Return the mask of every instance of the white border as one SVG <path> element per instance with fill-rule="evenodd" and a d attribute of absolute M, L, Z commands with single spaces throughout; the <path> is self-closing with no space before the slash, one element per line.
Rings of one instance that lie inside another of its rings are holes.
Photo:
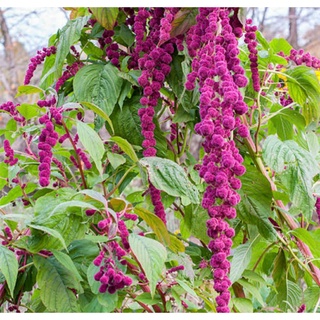
<path fill-rule="evenodd" d="M 0 0 L 1 7 L 29 7 L 27 6 L 36 7 L 78 7 L 91 6 L 100 7 L 105 6 L 116 7 L 146 7 L 155 6 L 168 7 L 172 6 L 179 7 L 188 7 L 186 6 L 195 7 L 216 7 L 228 5 L 230 7 L 265 7 L 262 5 L 266 5 L 269 7 L 289 7 L 287 6 L 296 7 L 315 7 L 316 1 L 312 0 L 303 0 L 305 1 L 291 0 L 290 2 L 275 0 L 263 1 L 259 2 L 255 0 L 223 0 L 199 0 L 195 1 L 187 0 L 163 0 L 159 2 L 159 0 L 116 0 L 111 1 L 99 0 L 66 0 L 44 1 L 31 0 L 27 1 L 19 0 L 11 1 L 13 0 Z"/>

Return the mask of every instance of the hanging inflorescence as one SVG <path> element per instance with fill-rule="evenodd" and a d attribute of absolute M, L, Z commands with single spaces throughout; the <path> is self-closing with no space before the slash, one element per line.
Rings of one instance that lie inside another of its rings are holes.
<path fill-rule="evenodd" d="M 210 218 L 207 222 L 207 233 L 211 240 L 208 246 L 213 253 L 210 264 L 213 269 L 214 283 L 214 289 L 219 294 L 216 298 L 218 312 L 230 312 L 228 305 L 230 298 L 229 288 L 231 284 L 228 275 L 230 264 L 227 258 L 230 253 L 234 231 L 226 220 L 236 218 L 236 211 L 234 207 L 240 202 L 240 195 L 235 191 L 241 188 L 241 181 L 236 177 L 244 174 L 246 168 L 242 165 L 243 159 L 234 142 L 235 135 L 246 138 L 249 134 L 248 128 L 241 123 L 239 116 L 245 114 L 248 109 L 238 88 L 246 87 L 248 81 L 237 57 L 239 53 L 238 42 L 229 18 L 230 10 L 218 8 L 201 8 L 197 17 L 197 24 L 191 28 L 187 38 L 187 42 L 189 53 L 193 58 L 192 65 L 192 72 L 187 76 L 186 89 L 193 90 L 197 81 L 199 85 L 200 97 L 200 116 L 201 120 L 195 127 L 195 131 L 204 138 L 203 146 L 206 153 L 199 171 L 200 176 L 208 184 L 202 200 L 202 205 L 208 212 Z M 237 36 L 241 35 L 237 27 Z"/>

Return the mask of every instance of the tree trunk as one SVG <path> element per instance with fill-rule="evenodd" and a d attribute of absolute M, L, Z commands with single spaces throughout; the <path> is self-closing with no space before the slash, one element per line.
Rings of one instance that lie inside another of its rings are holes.
<path fill-rule="evenodd" d="M 295 7 L 290 7 L 289 10 L 289 35 L 287 39 L 290 44 L 296 49 L 299 47 L 298 44 L 298 26 L 297 22 L 298 18 L 297 14 L 296 9 Z"/>

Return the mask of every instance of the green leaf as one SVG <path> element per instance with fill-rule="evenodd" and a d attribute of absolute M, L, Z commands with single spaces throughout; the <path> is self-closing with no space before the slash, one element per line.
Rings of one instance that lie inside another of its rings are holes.
<path fill-rule="evenodd" d="M 233 298 L 232 301 L 235 308 L 239 313 L 253 313 L 253 308 L 252 301 L 246 298 Z"/>
<path fill-rule="evenodd" d="M 14 297 L 13 295 L 15 286 L 17 280 L 18 272 L 18 264 L 17 259 L 14 252 L 13 252 L 6 247 L 1 245 L 0 246 L 0 270 L 6 279 L 11 296 Z"/>
<path fill-rule="evenodd" d="M 277 300 L 278 303 L 280 308 L 285 311 L 290 310 L 294 312 L 296 312 L 297 309 L 300 305 L 301 301 L 302 291 L 300 287 L 295 283 L 291 281 L 286 278 L 284 278 L 280 286 L 276 289 L 278 289 Z"/>
<path fill-rule="evenodd" d="M 108 139 L 116 143 L 123 152 L 126 153 L 133 162 L 138 162 L 139 160 L 132 146 L 126 139 L 116 136 L 115 136 Z"/>
<path fill-rule="evenodd" d="M 235 248 L 231 264 L 230 275 L 230 281 L 234 283 L 236 281 L 241 278 L 242 275 L 244 271 L 247 267 L 250 262 L 251 259 L 252 249 L 254 245 L 258 238 L 258 237 L 254 238 L 251 242 L 249 241 L 244 244 L 242 244 Z"/>
<path fill-rule="evenodd" d="M 319 165 L 309 152 L 298 145 L 295 141 L 289 140 L 282 142 L 275 136 L 269 136 L 265 141 L 263 147 L 263 157 L 267 165 L 281 175 L 280 176 L 281 181 L 288 190 L 292 204 L 291 212 L 301 213 L 301 210 L 305 215 L 306 219 L 310 220 L 314 207 L 314 203 L 315 201 L 312 192 L 313 177 L 319 172 Z"/>
<path fill-rule="evenodd" d="M 134 299 L 136 301 L 138 301 L 148 305 L 152 305 L 162 303 L 161 299 L 159 295 L 156 295 L 153 299 L 150 294 L 151 293 L 145 292 L 141 294 Z"/>
<path fill-rule="evenodd" d="M 28 120 L 34 117 L 39 115 L 40 113 L 40 107 L 35 104 L 28 104 L 24 103 L 20 105 L 16 107 L 16 108 L 23 117 L 27 120 Z"/>
<path fill-rule="evenodd" d="M 243 279 L 239 279 L 237 282 L 246 290 L 251 294 L 253 298 L 255 298 L 263 307 L 265 304 L 265 303 L 261 295 L 261 294 L 257 288 L 256 285 L 254 285 Z"/>
<path fill-rule="evenodd" d="M 146 168 L 151 182 L 156 188 L 165 192 L 172 196 L 182 197 L 183 196 L 188 198 L 191 202 L 196 204 L 199 203 L 199 196 L 197 188 L 191 183 L 182 167 L 170 160 L 157 157 L 146 157 L 148 158 L 143 158 L 139 161 L 142 166 Z"/>
<path fill-rule="evenodd" d="M 267 239 L 274 240 L 276 236 L 275 232 L 268 218 L 271 214 L 272 193 L 269 181 L 253 166 L 249 165 L 244 175 L 240 177 L 242 183 L 242 187 L 240 191 L 241 201 L 237 207 L 237 213 L 242 220 L 249 224 L 253 224 L 257 226 L 262 236 Z"/>
<path fill-rule="evenodd" d="M 118 167 L 122 165 L 126 162 L 126 158 L 119 154 L 114 153 L 110 152 L 107 152 L 107 159 L 108 159 L 110 163 L 113 168 L 113 169 L 117 169 Z"/>
<path fill-rule="evenodd" d="M 320 287 L 316 285 L 314 285 L 312 286 L 307 288 L 304 293 L 305 302 L 307 311 L 314 311 L 315 306 L 316 306 L 318 301 L 320 298 Z"/>
<path fill-rule="evenodd" d="M 82 278 L 74 264 L 71 258 L 66 254 L 60 251 L 55 250 L 51 250 L 51 251 L 56 259 L 66 268 L 73 273 L 74 276 L 80 281 L 82 281 Z"/>
<path fill-rule="evenodd" d="M 107 292 L 103 294 L 98 294 L 97 296 L 99 303 L 105 307 L 105 310 L 109 310 L 103 312 L 110 312 L 114 310 L 117 306 L 118 298 L 118 293 L 110 294 Z"/>
<path fill-rule="evenodd" d="M 301 105 L 302 109 L 302 113 L 305 118 L 307 125 L 312 121 L 318 121 L 320 116 L 320 85 L 315 73 L 314 70 L 304 66 L 299 66 L 285 72 L 287 76 L 287 84 L 289 93 L 291 98 L 296 102 Z"/>
<path fill-rule="evenodd" d="M 50 258 L 46 259 L 39 256 L 34 256 L 34 261 L 35 265 L 38 270 L 37 281 L 40 291 L 41 300 L 48 310 L 50 312 L 79 312 L 76 296 L 70 289 L 76 289 L 79 285 L 74 277 L 72 273 L 54 259 Z"/>
<path fill-rule="evenodd" d="M 55 63 L 55 72 L 57 78 L 61 75 L 64 62 L 67 55 L 70 51 L 70 46 L 72 45 L 80 39 L 82 29 L 89 19 L 88 15 L 84 17 L 80 17 L 73 20 L 69 20 L 65 26 L 61 30 L 58 42 Z"/>
<path fill-rule="evenodd" d="M 170 236 L 166 227 L 162 220 L 154 214 L 147 210 L 143 208 L 134 207 L 134 213 L 138 215 L 141 218 L 149 225 L 156 235 L 160 242 L 166 245 L 170 245 Z"/>
<path fill-rule="evenodd" d="M 80 102 L 80 104 L 85 106 L 86 107 L 91 110 L 102 118 L 107 121 L 112 131 L 113 134 L 114 132 L 114 131 L 111 119 L 109 117 L 103 110 L 94 104 L 89 102 Z"/>
<path fill-rule="evenodd" d="M 44 90 L 39 87 L 31 85 L 21 85 L 23 86 L 19 86 L 17 90 L 18 92 L 15 97 L 16 98 L 21 96 L 24 95 L 39 93 L 43 93 L 44 95 Z"/>
<path fill-rule="evenodd" d="M 33 224 L 28 224 L 29 227 L 32 228 L 42 231 L 49 234 L 60 241 L 63 246 L 66 250 L 68 250 L 64 239 L 60 233 L 56 230 L 43 226 L 41 226 Z"/>
<path fill-rule="evenodd" d="M 94 276 L 100 269 L 101 268 L 96 266 L 92 263 L 91 262 L 87 270 L 87 279 L 90 286 L 91 290 L 94 294 L 98 294 L 99 292 L 100 282 L 95 280 L 94 277 Z"/>
<path fill-rule="evenodd" d="M 167 255 L 166 249 L 158 242 L 152 239 L 151 239 L 133 234 L 129 234 L 129 242 L 131 249 L 138 260 L 143 269 L 146 276 L 149 282 L 151 296 L 154 297 L 156 285 L 158 281 L 163 270 Z"/>
<path fill-rule="evenodd" d="M 80 194 L 84 194 L 89 197 L 101 203 L 107 208 L 107 201 L 102 194 L 96 191 L 89 189 L 84 189 L 86 190 L 81 190 L 75 195 Z"/>
<path fill-rule="evenodd" d="M 114 26 L 118 16 L 119 10 L 117 7 L 102 8 L 96 7 L 90 7 L 90 9 L 94 15 L 96 19 L 105 29 L 112 30 Z"/>
<path fill-rule="evenodd" d="M 191 295 L 196 298 L 198 298 L 197 294 L 196 293 L 186 282 L 187 281 L 183 281 L 176 278 L 175 280 L 185 291 Z"/>
<path fill-rule="evenodd" d="M 270 41 L 270 46 L 276 54 L 277 53 L 283 52 L 285 55 L 289 55 L 292 48 L 292 47 L 288 41 L 287 41 L 283 38 L 275 38 Z"/>
<path fill-rule="evenodd" d="M 51 213 L 52 217 L 56 212 L 64 212 L 67 208 L 71 207 L 88 208 L 93 209 L 98 211 L 98 208 L 86 202 L 82 201 L 74 200 L 70 200 L 72 201 L 68 201 L 58 204 Z"/>
<path fill-rule="evenodd" d="M 258 41 L 262 46 L 264 50 L 269 50 L 270 46 L 268 42 L 264 37 L 262 33 L 260 31 L 256 31 L 256 36 Z"/>
<path fill-rule="evenodd" d="M 118 69 L 109 63 L 105 65 L 101 64 L 94 64 L 88 65 L 79 70 L 79 71 L 75 76 L 73 83 L 74 89 L 74 94 L 78 102 L 79 101 L 83 101 L 91 103 L 98 106 L 105 113 L 110 116 L 118 100 L 119 94 L 120 96 L 123 80 L 118 75 Z"/>
<path fill-rule="evenodd" d="M 102 163 L 101 161 L 104 154 L 104 145 L 99 135 L 87 124 L 80 121 L 77 121 L 77 130 L 79 137 L 80 140 L 83 145 L 88 152 L 95 163 L 100 174 L 102 174 Z"/>

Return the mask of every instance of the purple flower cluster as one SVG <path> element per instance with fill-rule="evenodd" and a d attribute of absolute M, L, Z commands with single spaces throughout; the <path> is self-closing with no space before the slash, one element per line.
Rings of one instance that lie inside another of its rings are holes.
<path fill-rule="evenodd" d="M 8 166 L 12 166 L 14 165 L 18 162 L 18 158 L 15 158 L 14 155 L 14 151 L 11 147 L 9 140 L 4 140 L 4 148 L 6 160 L 5 158 L 4 163 L 6 163 L 10 165 Z"/>
<path fill-rule="evenodd" d="M 111 62 L 113 65 L 118 66 L 119 64 L 119 56 L 120 58 L 119 48 L 118 44 L 114 42 L 113 41 L 112 37 L 114 36 L 114 31 L 112 30 L 105 30 L 102 35 L 102 36 L 98 41 L 100 45 L 101 49 L 104 49 L 108 58 Z"/>
<path fill-rule="evenodd" d="M 297 313 L 303 313 L 306 309 L 306 305 L 304 304 L 302 304 L 297 311 Z"/>
<path fill-rule="evenodd" d="M 161 200 L 161 191 L 154 187 L 150 181 L 149 187 L 150 195 L 152 203 L 154 206 L 154 210 L 156 215 L 166 224 L 166 215 L 164 207 Z"/>
<path fill-rule="evenodd" d="M 125 219 L 135 221 L 138 219 L 138 216 L 134 214 L 130 214 L 126 212 L 125 212 L 123 216 Z"/>
<path fill-rule="evenodd" d="M 70 65 L 70 66 L 68 65 L 62 75 L 57 81 L 55 86 L 55 90 L 58 92 L 59 90 L 68 79 L 74 76 L 84 64 L 81 62 L 77 61 Z"/>
<path fill-rule="evenodd" d="M 290 55 L 287 57 L 286 57 L 288 61 L 292 61 L 297 65 L 306 65 L 307 67 L 311 67 L 315 69 L 319 69 L 320 67 L 320 59 L 319 59 L 314 56 L 313 56 L 308 52 L 304 52 L 304 50 L 302 49 L 297 50 L 293 49 L 290 51 Z"/>
<path fill-rule="evenodd" d="M 124 222 L 120 219 L 119 218 L 118 225 L 118 230 L 123 246 L 125 250 L 129 250 L 130 248 L 130 246 L 128 240 L 129 233 L 127 228 Z"/>
<path fill-rule="evenodd" d="M 48 118 L 45 123 L 45 127 L 42 131 L 39 137 L 39 144 L 38 144 L 40 164 L 38 170 L 39 168 L 39 184 L 43 187 L 49 186 L 50 181 L 50 173 L 52 158 L 52 148 L 57 144 L 58 138 L 58 134 L 54 130 L 54 125 Z"/>
<path fill-rule="evenodd" d="M 56 47 L 52 46 L 48 48 L 43 48 L 41 52 L 41 50 L 37 51 L 37 55 L 34 57 L 30 59 L 30 61 L 25 77 L 24 81 L 24 85 L 25 85 L 29 84 L 37 67 L 39 65 L 45 60 L 45 58 L 51 55 L 56 53 Z"/>
<path fill-rule="evenodd" d="M 316 200 L 316 205 L 315 203 L 316 212 L 319 220 L 320 222 L 320 197 L 317 197 Z"/>
<path fill-rule="evenodd" d="M 240 64 L 238 57 L 237 39 L 229 20 L 229 9 L 217 8 L 199 8 L 199 14 L 196 18 L 197 22 L 192 31 L 192 35 L 188 36 L 187 44 L 189 51 L 194 57 L 192 63 L 192 71 L 187 77 L 186 88 L 192 91 L 195 87 L 195 82 L 198 81 L 200 94 L 200 114 L 201 122 L 195 125 L 195 131 L 204 138 L 203 146 L 206 153 L 199 171 L 199 176 L 206 182 L 207 186 L 201 205 L 208 211 L 210 218 L 207 222 L 207 234 L 212 239 L 207 247 L 213 252 L 210 264 L 213 269 L 214 288 L 219 294 L 216 299 L 218 312 L 230 312 L 228 305 L 230 298 L 229 288 L 231 284 L 228 275 L 230 268 L 230 263 L 227 259 L 230 253 L 234 231 L 225 220 L 236 218 L 235 206 L 240 202 L 240 195 L 235 191 L 241 188 L 241 181 L 236 177 L 245 174 L 245 168 L 242 164 L 243 159 L 232 138 L 237 134 L 244 138 L 249 136 L 249 129 L 241 123 L 237 115 L 244 115 L 248 109 L 238 88 L 247 86 L 248 81 Z M 221 25 L 221 31 L 217 28 Z"/>
<path fill-rule="evenodd" d="M 174 14 L 170 12 L 172 10 L 168 9 L 170 10 L 166 10 L 165 15 L 161 20 L 160 25 L 161 23 L 160 30 L 160 43 L 163 43 L 169 40 L 171 36 L 170 37 L 171 28 L 172 30 L 172 26 L 171 24 L 174 18 Z"/>
<path fill-rule="evenodd" d="M 106 257 L 106 251 L 102 250 L 98 256 L 94 259 L 93 264 L 98 267 L 100 267 L 99 271 L 94 275 L 94 279 L 101 283 L 99 290 L 100 293 L 105 293 L 107 290 L 110 294 L 114 294 L 118 290 L 122 289 L 126 286 L 130 286 L 132 283 L 132 279 L 129 277 L 123 274 L 123 272 L 119 270 L 112 256 Z M 123 264 L 127 261 L 121 259 L 126 253 L 115 241 L 109 242 L 109 248 L 114 254 L 120 262 Z"/>
<path fill-rule="evenodd" d="M 179 265 L 175 267 L 173 267 L 168 270 L 167 271 L 168 274 L 175 272 L 184 270 L 184 266 L 183 265 Z"/>
<path fill-rule="evenodd" d="M 249 52 L 250 67 L 252 75 L 252 77 L 253 89 L 257 92 L 259 92 L 260 88 L 260 80 L 258 68 L 258 55 L 257 47 L 258 43 L 256 40 L 256 36 L 255 31 L 257 31 L 257 27 L 255 26 L 251 26 L 252 22 L 252 20 L 251 19 L 247 19 L 246 21 L 245 32 L 246 30 L 244 42 L 247 44 Z"/>
<path fill-rule="evenodd" d="M 16 122 L 20 122 L 20 123 L 25 121 L 25 118 L 19 114 L 18 110 L 15 108 L 20 105 L 19 104 L 15 105 L 13 102 L 9 101 L 0 105 L 0 110 L 2 110 L 8 112 L 13 118 Z"/>

